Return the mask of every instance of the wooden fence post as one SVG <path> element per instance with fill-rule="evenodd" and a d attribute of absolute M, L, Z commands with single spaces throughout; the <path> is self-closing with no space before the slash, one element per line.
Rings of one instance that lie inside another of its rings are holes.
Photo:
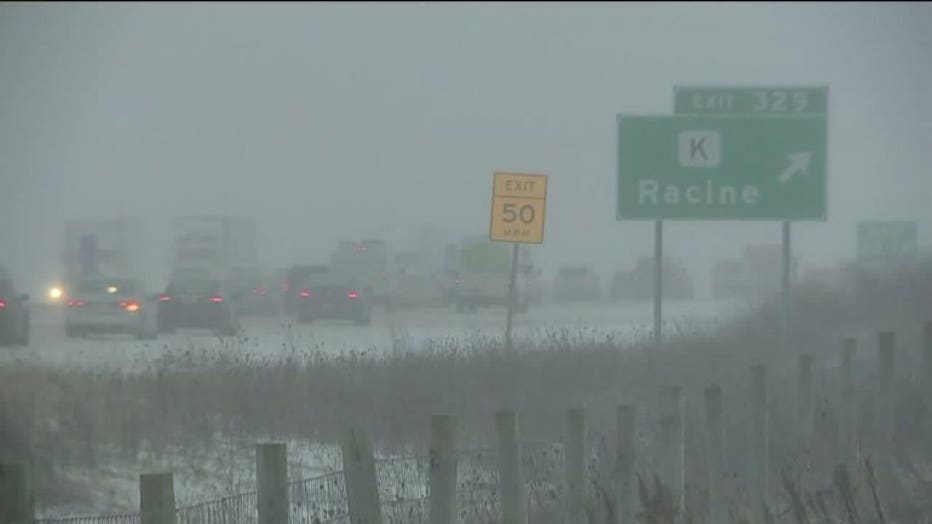
<path fill-rule="evenodd" d="M 632 405 L 620 405 L 617 410 L 617 418 L 616 481 L 616 501 L 617 511 L 616 524 L 625 524 L 635 522 L 639 507 L 639 502 L 637 488 L 637 408 Z"/>
<path fill-rule="evenodd" d="M 932 404 L 932 321 L 928 321 L 924 323 L 923 342 L 923 349 L 921 359 L 921 366 L 920 387 L 925 401 L 927 405 Z"/>
<path fill-rule="evenodd" d="M 456 497 L 457 465 L 455 452 L 456 444 L 457 422 L 455 416 L 445 415 L 436 415 L 431 417 L 431 445 L 429 454 L 430 464 L 430 524 L 454 524 L 456 517 Z"/>
<path fill-rule="evenodd" d="M 814 358 L 812 354 L 807 353 L 798 355 L 798 376 L 796 434 L 798 441 L 797 448 L 801 453 L 800 458 L 803 469 L 802 482 L 804 489 L 809 490 L 817 460 L 813 456 L 813 417 L 814 397 L 813 368 Z"/>
<path fill-rule="evenodd" d="M 498 456 L 500 472 L 500 482 L 502 513 L 502 524 L 528 524 L 527 502 L 521 455 L 519 423 L 517 414 L 510 410 L 501 410 L 494 413 L 494 419 L 498 445 Z"/>
<path fill-rule="evenodd" d="M 769 416 L 767 386 L 767 367 L 763 365 L 756 365 L 751 367 L 751 398 L 752 402 L 751 411 L 751 452 L 752 476 L 751 480 L 753 488 L 754 506 L 760 503 L 769 506 L 769 479 L 770 475 L 769 462 Z"/>
<path fill-rule="evenodd" d="M 708 487 L 709 499 L 709 524 L 727 524 L 729 520 L 729 507 L 724 491 L 724 483 L 727 475 L 725 449 L 722 391 L 720 385 L 714 384 L 705 388 L 704 393 L 708 450 L 709 483 Z"/>
<path fill-rule="evenodd" d="M 814 389 L 813 376 L 814 355 L 808 353 L 799 355 L 798 363 L 799 367 L 798 402 L 798 418 L 797 423 L 802 444 L 806 448 L 811 446 L 813 423 Z"/>
<path fill-rule="evenodd" d="M 876 433 L 878 441 L 876 450 L 878 458 L 877 462 L 878 476 L 883 484 L 891 479 L 893 460 L 893 445 L 895 417 L 895 393 L 894 389 L 895 367 L 895 333 L 891 331 L 878 332 L 878 387 L 877 398 L 878 408 L 875 412 L 877 427 Z"/>
<path fill-rule="evenodd" d="M 140 524 L 176 524 L 176 510 L 173 486 L 173 473 L 163 473 L 141 474 L 139 479 L 140 493 Z"/>
<path fill-rule="evenodd" d="M 342 444 L 343 472 L 351 524 L 382 524 L 381 510 L 373 448 L 371 440 L 367 433 L 360 428 L 354 427 L 345 432 Z"/>
<path fill-rule="evenodd" d="M 258 524 L 276 524 L 288 522 L 289 509 L 287 467 L 287 452 L 285 443 L 265 443 L 256 445 L 256 475 Z"/>
<path fill-rule="evenodd" d="M 684 435 L 684 402 L 681 386 L 660 386 L 659 420 L 660 432 L 658 440 L 658 461 L 661 482 L 671 490 L 676 516 L 676 522 L 682 522 L 685 512 L 685 458 Z"/>
<path fill-rule="evenodd" d="M 588 521 L 587 512 L 589 501 L 586 442 L 587 434 L 586 414 L 584 409 L 570 409 L 565 412 L 564 427 L 564 446 L 566 491 L 568 504 L 565 520 L 568 524 L 580 524 Z"/>
<path fill-rule="evenodd" d="M 856 364 L 857 338 L 843 338 L 841 349 L 841 364 L 840 395 L 839 404 L 841 412 L 840 422 L 841 444 L 841 454 L 843 462 L 850 471 L 858 471 L 858 401 L 856 383 Z"/>
<path fill-rule="evenodd" d="M 23 463 L 14 463 L 0 462 L 0 524 L 33 524 L 35 517 L 35 492 L 28 466 Z"/>

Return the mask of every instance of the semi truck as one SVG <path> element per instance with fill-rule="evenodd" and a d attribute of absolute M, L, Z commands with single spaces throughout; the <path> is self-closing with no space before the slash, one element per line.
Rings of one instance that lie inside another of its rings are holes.
<path fill-rule="evenodd" d="M 249 270 L 258 268 L 257 228 L 255 220 L 250 217 L 216 216 L 189 216 L 173 218 L 172 227 L 171 265 L 173 274 L 178 272 L 205 271 L 218 276 L 227 277 Z"/>

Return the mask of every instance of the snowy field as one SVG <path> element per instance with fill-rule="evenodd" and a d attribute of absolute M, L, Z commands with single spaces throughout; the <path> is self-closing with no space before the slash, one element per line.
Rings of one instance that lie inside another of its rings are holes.
<path fill-rule="evenodd" d="M 300 325 L 288 319 L 272 317 L 243 317 L 243 330 L 237 337 L 222 339 L 206 331 L 182 330 L 172 335 L 161 335 L 156 342 L 143 342 L 121 335 L 68 339 L 64 335 L 62 310 L 36 308 L 33 313 L 32 345 L 27 348 L 4 348 L 0 355 L 0 363 L 15 361 L 52 367 L 144 372 L 178 352 L 241 352 L 259 358 L 275 359 L 308 352 L 336 353 L 352 351 L 387 357 L 398 351 L 420 351 L 431 341 L 449 347 L 461 341 L 464 348 L 477 340 L 502 337 L 505 325 L 505 308 L 482 309 L 472 314 L 457 313 L 452 309 L 413 309 L 397 311 L 376 310 L 371 326 L 358 326 L 343 321 L 322 321 Z M 98 449 L 99 463 L 61 465 L 60 478 L 93 487 L 91 500 L 39 501 L 45 516 L 133 512 L 138 505 L 138 473 L 144 471 L 174 471 L 179 506 L 254 490 L 254 444 L 261 436 L 217 435 L 200 448 L 152 449 L 145 441 L 131 457 L 116 449 Z M 652 323 L 651 302 L 619 304 L 545 304 L 530 308 L 529 314 L 515 316 L 515 338 L 520 341 L 533 341 L 545 346 L 552 339 L 580 337 L 603 338 L 649 337 Z M 726 321 L 747 308 L 740 303 L 706 301 L 668 302 L 664 306 L 665 333 L 679 329 L 693 330 Z M 289 441 L 289 471 L 293 482 L 341 469 L 338 450 L 310 442 Z"/>

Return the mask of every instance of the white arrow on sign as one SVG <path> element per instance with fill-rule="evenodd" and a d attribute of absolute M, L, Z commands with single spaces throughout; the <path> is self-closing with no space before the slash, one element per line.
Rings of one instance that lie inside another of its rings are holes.
<path fill-rule="evenodd" d="M 798 173 L 805 175 L 808 171 L 811 157 L 811 152 L 801 152 L 799 153 L 791 154 L 787 157 L 791 164 L 778 176 L 777 180 L 781 185 L 785 184 L 794 176 Z"/>

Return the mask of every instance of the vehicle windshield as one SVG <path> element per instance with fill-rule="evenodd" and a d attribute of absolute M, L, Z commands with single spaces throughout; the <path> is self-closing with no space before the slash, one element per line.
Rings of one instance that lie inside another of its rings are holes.
<path fill-rule="evenodd" d="M 230 273 L 230 280 L 250 282 L 258 282 L 262 280 L 262 272 L 259 268 L 251 267 L 246 267 L 242 268 L 233 268 Z"/>
<path fill-rule="evenodd" d="M 196 278 L 176 279 L 169 286 L 168 290 L 169 294 L 181 293 L 188 294 L 205 294 L 216 293 L 219 289 L 219 283 L 217 280 Z"/>
<path fill-rule="evenodd" d="M 124 295 L 138 292 L 137 286 L 134 282 L 122 279 L 94 279 L 81 281 L 76 284 L 74 288 L 74 293 L 78 295 Z"/>

